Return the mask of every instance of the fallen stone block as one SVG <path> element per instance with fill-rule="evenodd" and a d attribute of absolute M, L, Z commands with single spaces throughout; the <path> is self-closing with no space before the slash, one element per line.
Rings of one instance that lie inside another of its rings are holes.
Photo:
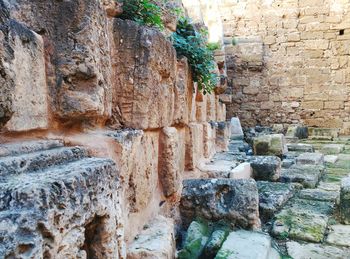
<path fill-rule="evenodd" d="M 324 174 L 325 170 L 325 168 L 321 166 L 304 165 L 302 166 L 295 165 L 287 169 L 282 168 L 281 172 L 281 176 L 280 178 L 281 182 L 288 183 L 298 183 L 302 184 L 305 188 L 315 188 Z"/>
<path fill-rule="evenodd" d="M 295 159 L 283 159 L 281 163 L 281 167 L 284 168 L 288 168 L 292 167 L 295 163 Z"/>
<path fill-rule="evenodd" d="M 230 224 L 244 228 L 255 228 L 260 226 L 259 211 L 259 204 L 258 189 L 254 180 L 215 179 L 192 179 L 183 181 L 183 190 L 180 203 L 180 212 L 185 225 L 188 224 L 197 217 L 201 217 L 210 221 L 214 221 L 223 220 L 229 222 Z"/>
<path fill-rule="evenodd" d="M 215 160 L 212 162 L 198 167 L 200 171 L 204 174 L 209 178 L 229 178 L 230 174 L 235 167 L 237 166 L 236 162 L 232 161 L 222 160 Z"/>
<path fill-rule="evenodd" d="M 286 138 L 291 138 L 304 139 L 308 138 L 308 127 L 303 126 L 299 125 L 292 125 L 288 127 L 286 135 Z"/>
<path fill-rule="evenodd" d="M 174 222 L 173 219 L 166 218 L 162 216 L 158 216 L 152 220 L 129 246 L 127 258 L 134 259 L 150 259 L 154 258 L 165 259 L 173 259 L 175 256 Z"/>
<path fill-rule="evenodd" d="M 321 242 L 323 239 L 327 229 L 328 220 L 334 208 L 334 203 L 330 202 L 318 201 L 294 198 L 290 200 L 284 209 L 275 216 L 272 228 L 272 234 L 278 238 L 290 238 L 294 240 L 300 240 L 314 242 Z"/>
<path fill-rule="evenodd" d="M 350 225 L 350 177 L 349 177 L 342 179 L 341 183 L 340 198 L 340 215 L 342 223 Z"/>
<path fill-rule="evenodd" d="M 256 180 L 271 181 L 276 181 L 280 178 L 281 170 L 281 160 L 279 157 L 273 156 L 255 156 L 257 157 L 252 157 L 249 161 L 251 165 L 253 178 Z"/>
<path fill-rule="evenodd" d="M 339 137 L 339 129 L 325 128 L 308 128 L 309 139 L 320 140 L 332 140 L 338 137 Z"/>
<path fill-rule="evenodd" d="M 281 258 L 279 253 L 273 248 L 272 244 L 272 240 L 270 236 L 263 233 L 246 231 L 242 230 L 238 230 L 230 233 L 226 240 L 223 244 L 216 257 L 214 257 L 218 259 L 225 258 L 250 258 L 273 259 L 277 259 Z"/>
<path fill-rule="evenodd" d="M 331 155 L 332 154 L 338 154 L 342 152 L 345 148 L 345 145 L 343 144 L 327 144 L 322 147 L 322 153 L 325 154 Z"/>
<path fill-rule="evenodd" d="M 331 225 L 327 228 L 329 228 L 329 232 L 326 239 L 326 243 L 333 245 L 340 246 L 350 247 L 350 226 L 348 225 Z"/>
<path fill-rule="evenodd" d="M 250 179 L 252 176 L 252 169 L 250 163 L 246 162 L 240 164 L 230 171 L 229 178 L 234 179 Z"/>
<path fill-rule="evenodd" d="M 334 164 L 338 161 L 338 156 L 336 155 L 325 155 L 324 157 L 324 161 L 325 163 Z"/>
<path fill-rule="evenodd" d="M 284 206 L 287 201 L 294 195 L 295 189 L 292 184 L 280 183 L 275 183 L 264 181 L 257 181 L 258 190 L 259 194 L 259 204 L 260 216 L 263 220 L 267 221 L 272 218 L 277 211 Z"/>
<path fill-rule="evenodd" d="M 198 221 L 193 221 L 189 226 L 186 235 L 183 247 L 183 249 L 179 252 L 178 257 L 180 259 L 185 259 L 198 258 L 200 257 L 209 238 L 210 233 L 208 227 L 207 223 Z"/>
<path fill-rule="evenodd" d="M 242 140 L 244 139 L 244 135 L 239 118 L 235 117 L 233 117 L 230 122 L 231 134 L 230 139 L 233 140 Z"/>
<path fill-rule="evenodd" d="M 222 229 L 224 228 L 220 229 L 214 230 L 209 239 L 204 249 L 203 254 L 203 258 L 214 258 L 222 246 L 227 237 L 229 233 L 229 230 L 227 229 Z"/>
<path fill-rule="evenodd" d="M 309 144 L 294 143 L 291 143 L 287 144 L 288 151 L 296 152 L 305 153 L 309 152 L 310 153 L 314 152 L 314 148 L 313 145 Z"/>
<path fill-rule="evenodd" d="M 319 201 L 326 201 L 335 202 L 338 196 L 339 196 L 339 192 L 337 191 L 328 191 L 321 189 L 304 189 L 299 192 L 298 197 L 304 199 Z"/>
<path fill-rule="evenodd" d="M 287 145 L 286 147 L 284 136 L 281 134 L 272 134 L 270 135 L 262 135 L 253 139 L 253 146 L 254 154 L 257 155 L 273 155 L 281 157 L 287 153 Z"/>
<path fill-rule="evenodd" d="M 296 159 L 296 164 L 299 165 L 323 165 L 324 161 L 324 155 L 320 153 L 302 153 L 304 154 L 300 154 Z"/>
<path fill-rule="evenodd" d="M 292 258 L 301 259 L 308 259 L 312 258 L 319 259 L 330 259 L 328 258 L 337 259 L 344 259 L 349 257 L 350 251 L 350 250 L 346 248 L 342 248 L 331 246 L 319 244 L 300 244 L 296 242 L 288 242 L 287 245 L 287 249 L 288 253 Z"/>

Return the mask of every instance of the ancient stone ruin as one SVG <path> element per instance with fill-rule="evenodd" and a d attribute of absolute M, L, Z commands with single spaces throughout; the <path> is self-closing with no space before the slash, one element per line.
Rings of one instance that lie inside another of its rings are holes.
<path fill-rule="evenodd" d="M 135 0 L 0 0 L 0 258 L 173 259 L 262 259 L 293 258 L 297 259 L 350 258 L 350 136 L 350 7 L 348 0 L 175 0 L 171 1 Z M 181 53 L 176 45 L 175 33 L 187 33 L 192 42 L 205 37 L 203 49 L 186 56 L 193 45 Z M 134 3 L 142 4 L 137 17 L 128 16 L 128 5 Z M 203 69 L 199 54 L 213 65 L 207 75 L 197 73 Z"/>

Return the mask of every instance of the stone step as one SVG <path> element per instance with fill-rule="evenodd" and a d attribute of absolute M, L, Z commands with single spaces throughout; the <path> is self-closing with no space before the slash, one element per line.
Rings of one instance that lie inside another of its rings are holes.
<path fill-rule="evenodd" d="M 313 242 L 322 242 L 327 229 L 328 220 L 333 212 L 334 206 L 334 202 L 330 202 L 292 198 L 287 204 L 275 217 L 272 228 L 272 234 L 279 239 L 284 239 L 289 238 L 295 240 L 299 240 Z"/>
<path fill-rule="evenodd" d="M 314 152 L 314 148 L 313 145 L 309 144 L 295 143 L 291 143 L 287 144 L 288 151 L 304 153 L 307 152 Z"/>
<path fill-rule="evenodd" d="M 116 247 L 114 243 L 104 243 L 104 248 L 99 245 L 101 238 L 116 235 L 117 208 L 119 201 L 118 189 L 119 185 L 118 174 L 115 164 L 112 160 L 99 158 L 84 158 L 78 161 L 58 166 L 54 166 L 42 171 L 16 175 L 6 175 L 0 179 L 0 241 L 0 255 L 9 256 L 15 258 L 42 258 L 43 254 L 55 255 L 59 258 L 66 258 L 65 251 L 69 254 L 71 258 L 79 258 L 84 252 L 82 247 L 86 245 L 89 251 L 101 250 L 107 258 L 116 258 Z M 89 229 L 95 227 L 104 231 L 96 231 L 84 242 L 84 235 L 90 234 Z"/>
<path fill-rule="evenodd" d="M 259 194 L 259 206 L 260 216 L 263 221 L 267 221 L 271 219 L 277 212 L 280 209 L 284 206 L 289 199 L 293 196 L 295 192 L 295 188 L 292 184 L 288 183 L 277 183 L 265 181 L 257 181 L 257 185 Z"/>
<path fill-rule="evenodd" d="M 60 147 L 52 149 L 39 151 L 31 153 L 27 153 L 19 155 L 0 158 L 0 177 L 4 176 L 8 174 L 19 174 L 27 172 L 34 171 L 42 170 L 51 166 L 58 165 L 66 163 L 75 161 L 83 158 L 87 156 L 87 152 L 84 148 L 78 147 Z"/>
<path fill-rule="evenodd" d="M 29 172 L 25 174 L 13 175 L 6 175 L 0 178 L 0 197 L 3 197 L 0 201 L 0 211 L 7 210 L 15 207 L 26 208 L 24 207 L 33 208 L 36 203 L 39 207 L 42 205 L 49 206 L 58 205 L 63 201 L 57 200 L 57 203 L 50 203 L 63 194 L 61 189 L 67 189 L 71 188 L 78 189 L 79 184 L 85 189 L 94 183 L 90 182 L 89 183 L 87 178 L 91 178 L 91 180 L 95 180 L 100 176 L 97 174 L 104 174 L 107 168 L 110 170 L 114 162 L 108 159 L 96 158 L 85 158 L 78 161 L 48 168 L 44 170 L 36 172 Z M 70 186 L 73 182 L 76 186 Z M 76 195 L 82 195 L 77 192 Z"/>
<path fill-rule="evenodd" d="M 127 258 L 132 259 L 157 258 L 167 259 L 171 259 L 175 258 L 175 250 L 174 227 L 174 223 L 173 219 L 166 218 L 162 216 L 158 216 L 152 220 L 129 246 Z"/>
<path fill-rule="evenodd" d="M 305 188 L 315 188 L 325 173 L 325 169 L 323 166 L 307 165 L 295 165 L 291 167 L 286 169 L 282 167 L 281 174 L 281 179 L 280 177 L 281 182 L 288 183 L 298 183 L 302 184 Z"/>
<path fill-rule="evenodd" d="M 271 237 L 263 233 L 242 230 L 238 230 L 240 231 L 231 232 L 222 246 L 215 258 L 216 259 L 235 259 L 237 258 L 242 259 L 278 259 L 282 257 L 280 255 L 277 251 L 273 246 Z"/>
<path fill-rule="evenodd" d="M 28 141 L 17 143 L 1 144 L 0 147 L 0 157 L 15 155 L 23 154 L 44 150 L 46 150 L 59 147 L 63 147 L 64 145 L 63 141 L 57 140 L 30 140 L 32 141 Z"/>
<path fill-rule="evenodd" d="M 287 245 L 288 254 L 293 258 L 296 259 L 349 259 L 350 257 L 350 249 L 346 248 L 341 248 L 333 246 L 318 244 L 302 244 L 295 242 L 288 242 Z"/>

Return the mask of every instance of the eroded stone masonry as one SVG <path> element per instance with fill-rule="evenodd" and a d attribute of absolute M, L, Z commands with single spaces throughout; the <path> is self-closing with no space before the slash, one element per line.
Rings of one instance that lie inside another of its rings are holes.
<path fill-rule="evenodd" d="M 349 108 L 350 21 L 348 1 L 294 1 L 172 1 L 196 22 L 208 27 L 209 41 L 222 43 L 215 52 L 219 81 L 212 93 L 204 95 L 193 80 L 188 59 L 179 58 L 168 36 L 176 29 L 177 17 L 163 8 L 164 30 L 143 26 L 133 21 L 119 19 L 123 6 L 112 0 L 43 1 L 39 0 L 0 0 L 0 258 L 74 258 L 185 259 L 208 258 L 224 259 L 325 258 L 350 258 L 350 177 L 350 138 L 344 135 L 350 133 Z"/>

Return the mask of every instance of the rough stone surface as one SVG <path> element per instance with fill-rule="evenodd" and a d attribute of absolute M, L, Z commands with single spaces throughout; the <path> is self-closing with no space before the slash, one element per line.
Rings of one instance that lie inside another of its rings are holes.
<path fill-rule="evenodd" d="M 333 139 L 338 137 L 339 135 L 339 131 L 338 129 L 324 128 L 309 128 L 309 137 L 310 139 L 321 140 L 333 140 Z"/>
<path fill-rule="evenodd" d="M 289 255 L 296 259 L 327 259 L 331 258 L 338 259 L 342 259 L 349 258 L 350 250 L 348 249 L 342 249 L 337 247 L 325 245 L 315 244 L 300 244 L 296 242 L 288 242 L 287 244 L 287 248 Z"/>
<path fill-rule="evenodd" d="M 174 113 L 174 119 L 173 124 L 178 125 L 185 125 L 189 123 L 190 100 L 188 99 L 192 98 L 191 89 L 192 85 L 190 83 L 190 72 L 187 60 L 188 59 L 184 58 L 177 61 L 176 85 L 174 89 L 175 90 Z"/>
<path fill-rule="evenodd" d="M 184 166 L 185 154 L 184 150 L 185 146 L 181 146 L 181 143 L 179 139 L 179 135 L 176 128 L 167 127 L 162 130 L 160 134 L 160 145 L 159 149 L 160 154 L 159 161 L 159 175 L 165 196 L 167 197 L 177 192 L 180 187 L 181 181 L 181 174 L 184 170 Z"/>
<path fill-rule="evenodd" d="M 281 170 L 281 159 L 275 156 L 258 156 L 256 157 L 252 157 L 249 161 L 251 165 L 253 174 L 253 178 L 256 180 L 275 181 L 276 181 L 280 178 Z"/>
<path fill-rule="evenodd" d="M 340 216 L 343 223 L 348 224 L 350 225 L 350 177 L 346 177 L 348 178 L 344 178 L 341 183 L 340 198 Z"/>
<path fill-rule="evenodd" d="M 211 123 L 206 123 L 208 122 L 204 123 L 203 124 L 203 139 L 204 151 L 203 149 L 204 157 L 207 158 L 211 158 L 216 152 L 216 131 L 215 126 Z"/>
<path fill-rule="evenodd" d="M 244 135 L 239 118 L 235 117 L 233 119 L 232 117 L 230 123 L 231 131 L 231 135 L 230 139 L 237 140 L 243 140 L 244 136 Z"/>
<path fill-rule="evenodd" d="M 204 165 L 200 167 L 201 172 L 210 178 L 229 178 L 230 174 L 232 171 L 237 165 L 236 163 L 232 161 L 222 160 L 215 160 L 212 162 Z"/>
<path fill-rule="evenodd" d="M 336 155 L 325 155 L 324 158 L 325 163 L 335 164 L 338 160 L 338 156 Z"/>
<path fill-rule="evenodd" d="M 0 206 L 2 211 L 0 217 L 0 234 L 4 238 L 0 248 L 0 253 L 5 256 L 12 256 L 18 258 L 26 257 L 39 258 L 44 256 L 52 257 L 77 258 L 87 256 L 100 257 L 118 257 L 118 246 L 116 236 L 118 219 L 117 215 L 118 197 L 116 192 L 119 187 L 116 169 L 112 161 L 104 159 L 87 158 L 79 161 L 51 168 L 44 171 L 27 173 L 14 176 L 10 175 L 1 177 L 1 192 L 2 202 Z"/>
<path fill-rule="evenodd" d="M 276 212 L 285 205 L 286 202 L 294 195 L 295 189 L 291 184 L 279 183 L 275 183 L 264 181 L 257 181 L 258 190 L 259 194 L 259 204 L 260 216 L 264 221 L 271 219 Z"/>
<path fill-rule="evenodd" d="M 276 252 L 272 246 L 272 241 L 271 237 L 265 234 L 257 232 L 252 232 L 241 230 L 230 233 L 229 235 L 215 258 L 218 259 L 228 258 L 227 259 L 242 258 L 277 259 L 281 256 Z"/>
<path fill-rule="evenodd" d="M 300 154 L 296 159 L 296 164 L 299 165 L 322 165 L 324 162 L 324 155 L 320 153 L 302 153 L 304 154 Z"/>
<path fill-rule="evenodd" d="M 184 243 L 183 248 L 178 254 L 178 258 L 183 259 L 198 258 L 200 257 L 209 238 L 210 233 L 209 232 L 208 227 L 206 223 L 197 221 L 193 221 L 190 225 L 187 231 Z"/>
<path fill-rule="evenodd" d="M 39 152 L 37 151 L 47 150 L 52 148 L 56 148 L 63 147 L 63 142 L 62 142 L 58 140 L 35 140 L 31 141 L 27 141 L 15 143 L 1 144 L 0 145 L 0 157 L 15 155 L 25 154 L 33 152 Z"/>
<path fill-rule="evenodd" d="M 310 153 L 314 152 L 314 147 L 310 144 L 293 143 L 289 143 L 291 144 L 287 144 L 288 151 L 291 151 L 305 153 L 309 152 Z"/>
<path fill-rule="evenodd" d="M 158 216 L 153 220 L 151 221 L 131 244 L 129 247 L 128 252 L 127 258 L 134 259 L 171 259 L 175 257 L 174 220 L 166 218 L 162 216 Z"/>
<path fill-rule="evenodd" d="M 344 144 L 327 144 L 322 147 L 322 153 L 325 154 L 329 154 L 327 155 L 334 154 L 338 154 L 342 152 L 344 150 L 345 146 Z"/>
<path fill-rule="evenodd" d="M 300 199 L 295 198 L 290 200 L 284 209 L 276 215 L 272 229 L 272 234 L 280 238 L 291 238 L 295 240 L 301 240 L 315 242 L 321 242 L 323 239 L 326 232 L 329 217 L 333 210 L 333 203 L 329 202 Z"/>
<path fill-rule="evenodd" d="M 0 69 L 2 72 L 0 78 L 0 83 L 2 86 L 0 90 L 0 128 L 4 127 L 5 131 L 24 131 L 36 129 L 46 129 L 48 126 L 48 89 L 46 81 L 44 53 L 44 45 L 42 37 L 21 24 L 13 20 L 8 20 L 0 25 L 0 43 L 2 47 L 0 49 Z"/>
<path fill-rule="evenodd" d="M 328 201 L 335 202 L 335 201 L 339 195 L 339 192 L 337 191 L 328 191 L 321 189 L 304 189 L 303 191 L 302 189 L 298 195 L 299 198 L 312 200 L 321 201 Z"/>
<path fill-rule="evenodd" d="M 85 121 L 92 122 L 105 120 L 111 113 L 111 99 L 112 71 L 110 45 L 111 38 L 109 34 L 110 30 L 110 25 L 103 2 L 98 0 L 68 1 L 56 1 L 48 4 L 39 0 L 7 1 L 11 11 L 11 16 L 35 31 L 40 33 L 44 36 L 46 69 L 47 81 L 51 103 L 51 109 L 56 117 L 64 121 L 70 120 L 75 121 Z M 63 21 L 62 16 L 71 18 Z"/>
<path fill-rule="evenodd" d="M 286 138 L 293 138 L 304 139 L 308 138 L 308 128 L 303 126 L 297 125 L 293 125 L 288 127 L 286 135 Z"/>
<path fill-rule="evenodd" d="M 332 225 L 330 226 L 329 227 L 329 232 L 326 239 L 326 243 L 333 245 L 339 246 L 343 246 L 350 247 L 350 226 L 344 225 Z"/>
<path fill-rule="evenodd" d="M 208 220 L 214 221 L 221 220 L 225 220 L 234 225 L 246 228 L 255 228 L 260 226 L 259 213 L 258 209 L 259 201 L 257 186 L 254 180 L 213 179 L 200 179 L 196 180 L 185 180 L 183 184 L 184 186 L 181 199 L 180 208 L 181 214 L 184 221 L 189 223 L 193 219 L 197 217 L 202 217 Z"/>
<path fill-rule="evenodd" d="M 230 123 L 228 122 L 219 122 L 217 123 L 216 134 L 216 144 L 218 151 L 227 151 L 228 149 L 228 141 L 227 141 L 230 137 Z"/>
<path fill-rule="evenodd" d="M 240 164 L 233 169 L 232 169 L 230 173 L 229 178 L 234 179 L 248 179 L 252 178 L 252 168 L 250 163 L 246 162 Z"/>
<path fill-rule="evenodd" d="M 318 183 L 323 175 L 325 170 L 324 167 L 308 165 L 300 166 L 296 165 L 286 169 L 282 169 L 281 172 L 281 181 L 287 183 L 298 183 L 302 184 L 305 188 L 315 188 Z"/>
<path fill-rule="evenodd" d="M 285 142 L 284 136 L 281 134 L 272 134 L 270 135 L 262 135 L 256 138 L 254 138 L 253 142 L 253 146 L 254 154 L 257 155 L 271 155 L 282 156 L 287 153 L 287 148 Z"/>
<path fill-rule="evenodd" d="M 140 129 L 153 129 L 171 125 L 173 120 L 174 112 L 174 93 L 176 77 L 176 53 L 170 42 L 157 30 L 141 26 L 134 22 L 116 19 L 114 25 L 114 42 L 118 50 L 114 57 L 117 64 L 116 83 L 113 104 L 113 123 L 119 122 L 122 126 Z"/>
<path fill-rule="evenodd" d="M 203 149 L 204 151 L 203 142 L 203 124 L 191 123 L 190 123 L 186 129 L 186 145 L 185 166 L 186 170 L 192 170 L 196 168 L 199 163 L 200 159 L 203 157 Z"/>

